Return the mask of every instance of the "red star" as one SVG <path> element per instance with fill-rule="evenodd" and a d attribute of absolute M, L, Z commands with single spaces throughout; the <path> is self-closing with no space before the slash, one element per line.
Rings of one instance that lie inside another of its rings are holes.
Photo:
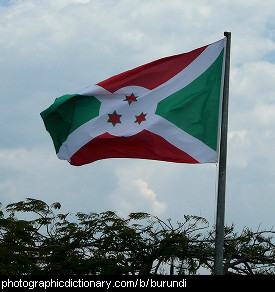
<path fill-rule="evenodd" d="M 113 113 L 114 114 L 108 114 L 109 118 L 110 119 L 106 122 L 109 122 L 113 124 L 114 127 L 117 123 L 121 123 L 120 118 L 122 115 L 118 115 L 115 110 Z"/>
<path fill-rule="evenodd" d="M 133 93 L 129 96 L 126 96 L 126 100 L 125 98 L 124 101 L 128 101 L 129 106 L 133 101 L 137 101 L 137 95 L 136 97 Z"/>
<path fill-rule="evenodd" d="M 145 117 L 147 114 L 144 114 L 143 112 L 138 116 L 136 116 L 136 120 L 135 123 L 137 123 L 141 124 L 141 122 L 146 120 Z"/>

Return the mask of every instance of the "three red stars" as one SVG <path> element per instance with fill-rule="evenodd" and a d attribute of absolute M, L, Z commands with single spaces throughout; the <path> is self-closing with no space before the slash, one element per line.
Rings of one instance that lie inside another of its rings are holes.
<path fill-rule="evenodd" d="M 109 118 L 107 122 L 112 123 L 113 127 L 114 126 L 118 123 L 121 123 L 120 119 L 122 115 L 117 114 L 117 113 L 115 110 L 112 114 L 108 114 Z M 142 112 L 140 115 L 136 116 L 136 121 L 133 123 L 138 123 L 140 126 L 141 122 L 146 121 L 146 117 L 147 113 L 145 114 Z M 134 101 L 137 101 L 137 96 L 135 96 L 132 92 L 132 94 L 128 96 L 126 94 L 126 99 L 125 97 L 124 101 L 127 101 L 129 105 Z"/>

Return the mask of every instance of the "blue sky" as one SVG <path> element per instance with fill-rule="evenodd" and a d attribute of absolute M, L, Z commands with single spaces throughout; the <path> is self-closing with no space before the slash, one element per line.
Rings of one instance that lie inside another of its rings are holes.
<path fill-rule="evenodd" d="M 275 62 L 275 38 L 274 1 L 242 0 L 220 1 L 150 0 L 146 1 L 136 0 L 101 1 L 91 0 L 17 0 L 11 1 L 0 1 L 0 80 L 1 87 L 0 130 L 0 185 L 1 201 L 4 205 L 29 197 L 38 198 L 49 203 L 60 201 L 63 211 L 82 212 L 113 210 L 124 216 L 136 211 L 144 211 L 161 217 L 180 221 L 184 214 L 204 216 L 213 225 L 215 218 L 217 179 L 217 165 L 192 165 L 142 160 L 120 159 L 103 160 L 81 167 L 74 167 L 56 157 L 51 139 L 44 127 L 40 113 L 51 104 L 55 98 L 72 91 L 101 81 L 113 75 L 159 58 L 188 51 L 222 39 L 224 31 L 232 31 L 229 114 L 228 153 L 226 207 L 226 224 L 235 223 L 238 228 L 248 227 L 257 228 L 259 224 L 269 229 L 274 223 L 275 190 L 275 136 L 274 132 L 275 114 Z"/>
<path fill-rule="evenodd" d="M 11 1 L 9 0 L 1 0 L 0 2 L 0 6 L 7 6 L 11 5 Z"/>

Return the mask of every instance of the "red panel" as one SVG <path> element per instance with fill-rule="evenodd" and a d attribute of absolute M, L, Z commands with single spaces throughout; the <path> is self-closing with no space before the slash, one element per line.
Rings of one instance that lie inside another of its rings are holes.
<path fill-rule="evenodd" d="M 127 137 L 117 137 L 106 133 L 99 136 L 90 141 L 71 157 L 71 164 L 78 166 L 90 163 L 99 160 L 109 158 L 133 158 L 157 160 L 184 163 L 197 163 L 199 162 L 183 151 L 174 146 L 163 138 L 146 130 L 143 131 L 133 136 Z"/>
<path fill-rule="evenodd" d="M 133 69 L 114 76 L 108 79 L 97 84 L 112 93 L 123 87 L 136 85 L 137 86 L 141 86 L 151 90 L 157 87 L 163 83 L 167 81 L 177 74 L 185 68 L 191 63 L 205 50 L 207 46 L 199 48 L 187 53 L 181 54 L 160 59 L 138 67 Z"/>

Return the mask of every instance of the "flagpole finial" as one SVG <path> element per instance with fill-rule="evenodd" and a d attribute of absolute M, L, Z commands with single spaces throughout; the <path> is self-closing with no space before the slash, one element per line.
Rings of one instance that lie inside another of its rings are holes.
<path fill-rule="evenodd" d="M 226 36 L 227 38 L 231 36 L 231 32 L 225 31 L 224 34 L 225 38 Z"/>

